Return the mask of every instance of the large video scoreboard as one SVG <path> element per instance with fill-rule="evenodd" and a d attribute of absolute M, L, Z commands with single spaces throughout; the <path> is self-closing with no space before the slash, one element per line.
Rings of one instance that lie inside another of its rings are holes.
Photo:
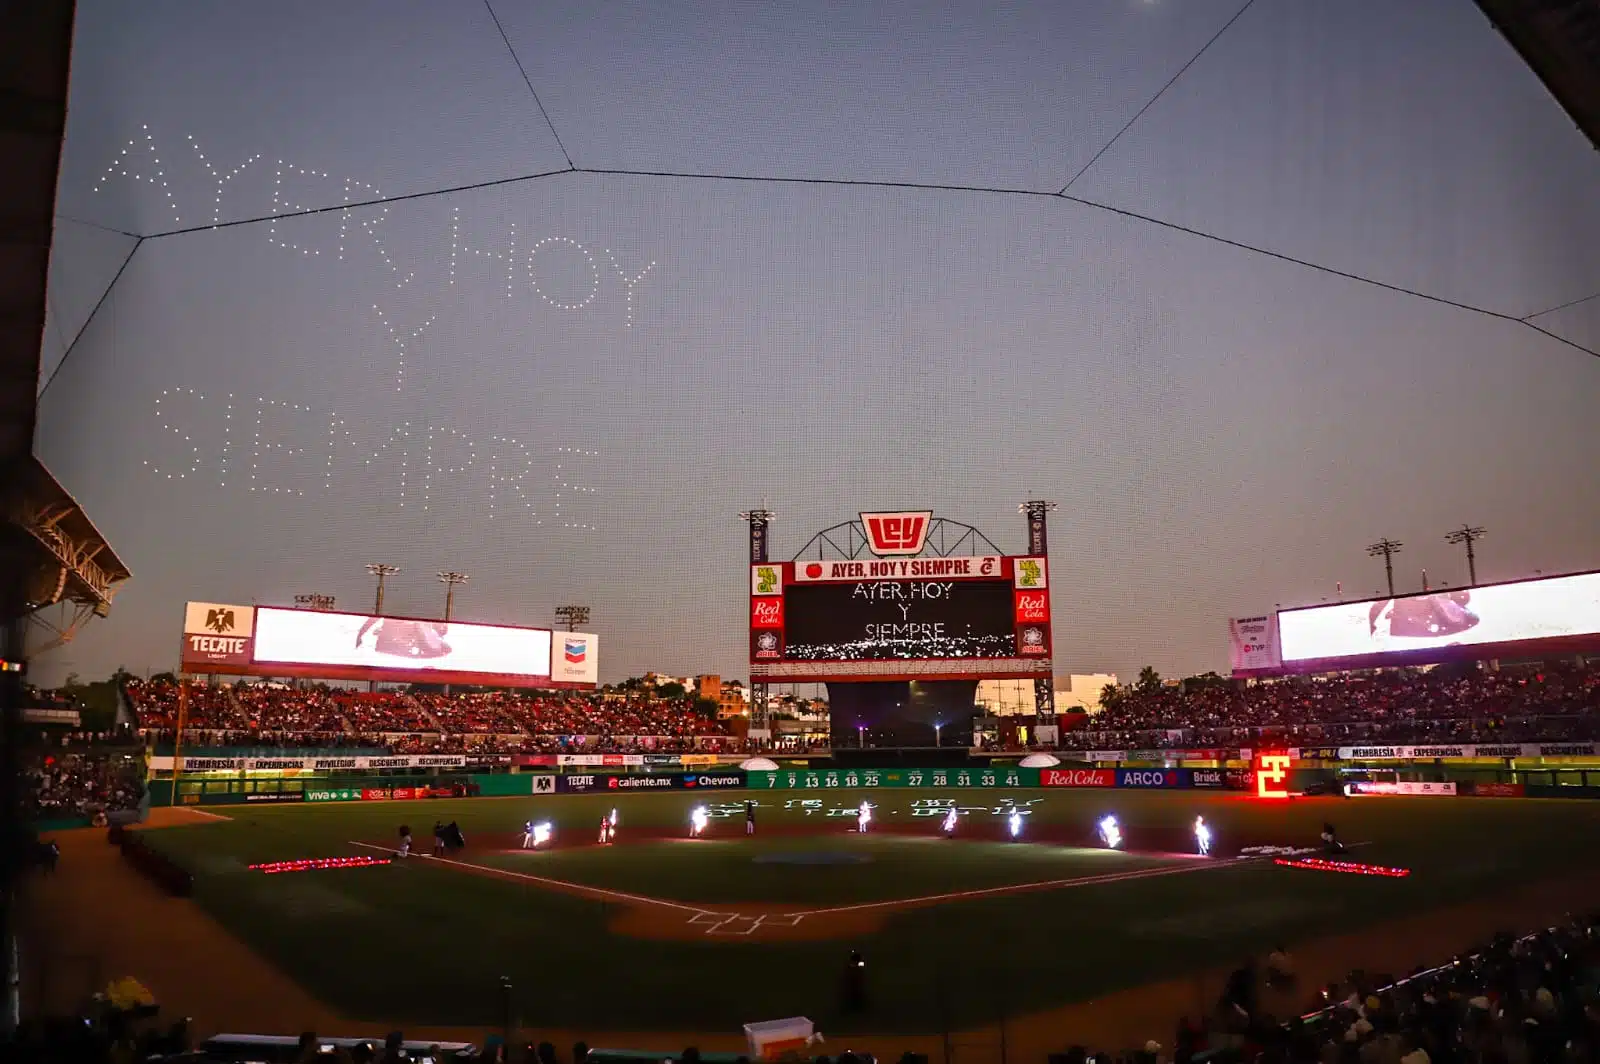
<path fill-rule="evenodd" d="M 978 679 L 1031 677 L 1048 673 L 1051 654 L 1051 610 L 1045 558 L 990 556 L 799 561 L 752 565 L 750 609 L 751 671 L 754 678 L 811 682 L 907 679 Z"/>

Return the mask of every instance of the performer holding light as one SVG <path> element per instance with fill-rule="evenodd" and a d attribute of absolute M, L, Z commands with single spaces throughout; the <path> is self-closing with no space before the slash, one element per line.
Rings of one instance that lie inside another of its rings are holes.
<path fill-rule="evenodd" d="M 600 825 L 598 842 L 601 844 L 610 844 L 614 838 L 615 832 L 615 810 L 609 815 L 603 817 Z"/>
<path fill-rule="evenodd" d="M 1120 847 L 1122 840 L 1122 835 L 1117 818 L 1113 815 L 1108 815 L 1099 822 L 1099 833 L 1106 847 L 1115 849 Z"/>
<path fill-rule="evenodd" d="M 553 834 L 552 825 L 547 821 L 531 825 L 531 830 L 529 834 L 531 842 L 531 848 L 535 849 L 549 842 Z"/>
<path fill-rule="evenodd" d="M 1010 814 L 1008 819 L 1010 834 L 1013 839 L 1019 838 L 1022 826 L 1022 816 L 1020 812 L 1014 808 Z"/>
<path fill-rule="evenodd" d="M 531 819 L 525 822 L 524 829 L 524 834 L 522 842 L 522 848 L 527 850 L 534 847 L 535 824 Z"/>
<path fill-rule="evenodd" d="M 946 837 L 950 837 L 954 835 L 958 824 L 958 811 L 952 806 L 948 811 L 943 820 L 942 830 Z"/>
<path fill-rule="evenodd" d="M 1199 854 L 1203 856 L 1209 855 L 1212 838 L 1211 830 L 1204 820 L 1203 816 L 1197 816 L 1195 821 L 1194 830 Z"/>
<path fill-rule="evenodd" d="M 870 805 L 864 800 L 859 807 L 857 820 L 859 833 L 866 833 L 872 817 Z"/>
<path fill-rule="evenodd" d="M 709 817 L 707 809 L 702 806 L 694 809 L 691 814 L 690 823 L 690 835 L 694 838 L 701 837 L 708 824 Z"/>

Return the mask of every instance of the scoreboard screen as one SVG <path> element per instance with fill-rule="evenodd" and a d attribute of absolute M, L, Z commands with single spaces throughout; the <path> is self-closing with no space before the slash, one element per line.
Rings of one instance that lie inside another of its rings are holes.
<path fill-rule="evenodd" d="M 785 594 L 785 659 L 799 661 L 897 660 L 1011 658 L 1018 652 L 1012 581 L 1008 580 L 900 580 L 790 585 Z"/>

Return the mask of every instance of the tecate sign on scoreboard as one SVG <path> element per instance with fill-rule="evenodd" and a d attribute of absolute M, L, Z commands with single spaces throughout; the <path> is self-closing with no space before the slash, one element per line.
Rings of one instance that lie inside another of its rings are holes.
<path fill-rule="evenodd" d="M 1588 573 L 1417 595 L 1280 611 L 1278 615 L 1279 641 L 1283 662 L 1301 662 L 1542 640 L 1600 635 L 1600 573 Z"/>
<path fill-rule="evenodd" d="M 275 664 L 361 670 L 375 675 L 385 672 L 459 674 L 538 679 L 550 677 L 552 633 L 548 630 L 262 607 L 256 610 L 253 663 L 258 666 Z"/>
<path fill-rule="evenodd" d="M 591 633 L 566 632 L 553 634 L 551 645 L 551 664 L 549 674 L 553 682 L 585 685 L 598 684 L 598 636 Z"/>
<path fill-rule="evenodd" d="M 188 602 L 185 609 L 184 638 L 182 654 L 182 666 L 185 671 L 203 671 L 208 667 L 247 667 L 251 660 L 251 646 L 255 623 L 255 607 L 204 602 Z"/>

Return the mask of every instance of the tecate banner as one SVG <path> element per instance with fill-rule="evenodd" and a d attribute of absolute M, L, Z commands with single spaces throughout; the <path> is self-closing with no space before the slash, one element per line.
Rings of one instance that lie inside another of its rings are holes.
<path fill-rule="evenodd" d="M 1312 661 L 1452 647 L 1495 644 L 1600 634 L 1600 572 L 1448 591 L 1282 611 L 1277 615 L 1281 653 L 1284 662 Z"/>
<path fill-rule="evenodd" d="M 1281 665 L 1278 647 L 1276 617 L 1272 615 L 1229 619 L 1228 626 L 1230 662 L 1232 671 L 1236 673 L 1278 669 Z"/>
<path fill-rule="evenodd" d="M 204 671 L 206 667 L 244 667 L 250 664 L 252 653 L 251 645 L 255 619 L 255 607 L 204 602 L 188 602 L 185 608 L 184 637 L 182 655 L 182 665 L 185 671 Z"/>
<path fill-rule="evenodd" d="M 590 633 L 567 632 L 554 634 L 551 641 L 551 662 L 549 674 L 554 682 L 584 685 L 594 685 L 598 683 L 598 636 Z"/>
<path fill-rule="evenodd" d="M 540 679 L 550 676 L 552 638 L 549 630 L 262 607 L 256 610 L 253 664 L 317 665 L 410 673 L 432 672 Z"/>
<path fill-rule="evenodd" d="M 1116 786 L 1116 772 L 1111 769 L 1064 769 L 1048 768 L 1040 770 L 1040 785 L 1044 787 L 1102 787 L 1107 788 Z"/>

